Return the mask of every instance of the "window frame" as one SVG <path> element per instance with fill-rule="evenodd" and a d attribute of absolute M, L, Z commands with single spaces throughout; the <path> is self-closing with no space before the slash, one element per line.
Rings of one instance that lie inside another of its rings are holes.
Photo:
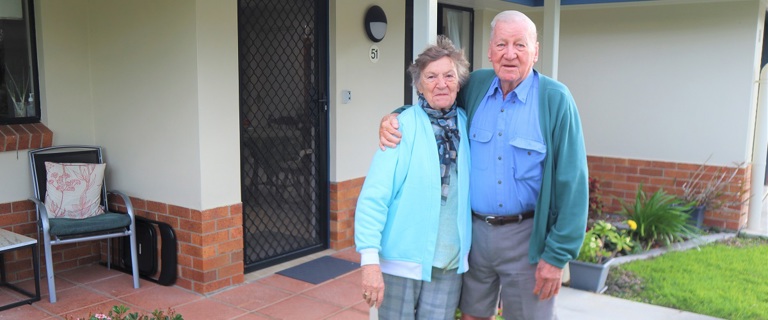
<path fill-rule="evenodd" d="M 447 23 L 443 17 L 445 9 L 453 10 L 468 13 L 469 19 L 469 28 L 468 33 L 469 39 L 469 45 L 465 47 L 464 54 L 470 65 L 469 71 L 475 70 L 474 69 L 474 9 L 472 8 L 453 5 L 448 4 L 438 3 L 437 22 L 437 35 L 445 35 L 444 29 L 447 27 Z M 461 47 L 456 49 L 462 49 Z"/>
<path fill-rule="evenodd" d="M 27 45 L 28 51 L 27 56 L 29 63 L 29 70 L 31 86 L 31 92 L 33 96 L 34 115 L 21 117 L 6 115 L 0 115 L 0 125 L 18 124 L 39 123 L 41 118 L 40 116 L 41 112 L 39 82 L 38 63 L 37 54 L 34 5 L 34 0 L 19 0 L 22 5 L 22 12 L 24 23 L 26 30 Z M 7 76 L 9 71 L 5 70 L 5 66 L 0 66 L 3 70 L 3 80 Z M 3 88 L 7 93 L 7 89 Z M 6 97 L 6 101 L 10 100 Z"/>

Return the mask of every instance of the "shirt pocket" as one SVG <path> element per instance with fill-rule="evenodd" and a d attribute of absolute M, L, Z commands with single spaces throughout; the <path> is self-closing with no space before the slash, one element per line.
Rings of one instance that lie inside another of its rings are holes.
<path fill-rule="evenodd" d="M 543 161 L 546 155 L 546 145 L 537 141 L 519 137 L 514 137 L 509 143 L 513 150 L 515 171 L 514 172 L 515 180 L 541 179 L 543 167 Z"/>
<path fill-rule="evenodd" d="M 489 150 L 492 136 L 492 132 L 488 130 L 481 129 L 475 128 L 470 128 L 469 140 L 470 139 L 472 144 L 476 144 L 470 146 L 471 148 L 475 147 L 479 147 L 483 150 Z M 471 164 L 473 168 L 482 169 L 487 169 L 491 165 L 493 157 L 489 156 L 476 157 L 471 159 Z"/>

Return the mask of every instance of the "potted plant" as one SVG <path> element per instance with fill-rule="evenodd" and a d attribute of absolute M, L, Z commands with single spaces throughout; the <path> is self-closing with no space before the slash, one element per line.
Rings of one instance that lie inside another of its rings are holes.
<path fill-rule="evenodd" d="M 6 76 L 6 88 L 7 94 L 13 102 L 14 108 L 14 115 L 17 117 L 23 117 L 27 116 L 27 109 L 33 100 L 31 89 L 30 82 L 25 73 L 21 77 L 18 82 L 14 77 L 7 65 L 5 66 Z"/>
<path fill-rule="evenodd" d="M 604 291 L 605 287 L 605 281 L 613 258 L 620 254 L 626 254 L 632 251 L 634 246 L 634 242 L 624 229 L 621 230 L 614 226 L 610 223 L 603 220 L 597 220 L 587 232 L 577 259 L 570 261 L 569 267 L 571 279 L 570 282 L 570 287 L 577 289 L 598 292 Z M 630 230 L 637 226 L 634 221 L 628 220 L 627 224 Z"/>
<path fill-rule="evenodd" d="M 709 169 L 704 162 L 691 176 L 682 186 L 683 194 L 679 197 L 683 202 L 691 204 L 690 216 L 690 220 L 697 228 L 701 228 L 704 217 L 704 213 L 708 210 L 716 210 L 725 206 L 739 204 L 745 201 L 742 197 L 746 191 L 744 187 L 744 180 L 739 180 L 735 184 L 737 187 L 733 190 L 734 181 L 738 179 L 739 168 L 743 166 L 743 162 L 731 168 L 727 168 L 719 167 L 715 169 Z"/>

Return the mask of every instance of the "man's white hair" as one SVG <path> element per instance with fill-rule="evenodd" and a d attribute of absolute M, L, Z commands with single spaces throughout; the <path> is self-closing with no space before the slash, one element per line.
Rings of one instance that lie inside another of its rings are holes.
<path fill-rule="evenodd" d="M 491 38 L 493 38 L 496 24 L 499 22 L 524 22 L 527 26 L 531 35 L 533 40 L 536 41 L 537 37 L 537 31 L 536 26 L 530 18 L 522 12 L 514 10 L 509 10 L 501 12 L 495 16 L 491 23 Z"/>

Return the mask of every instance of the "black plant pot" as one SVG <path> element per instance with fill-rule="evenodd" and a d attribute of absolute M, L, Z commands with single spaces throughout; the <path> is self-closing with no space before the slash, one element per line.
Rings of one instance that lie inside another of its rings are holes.
<path fill-rule="evenodd" d="M 705 211 L 706 211 L 706 206 L 693 206 L 688 212 L 690 216 L 689 219 L 689 223 L 696 226 L 697 228 L 701 228 L 703 224 Z"/>

